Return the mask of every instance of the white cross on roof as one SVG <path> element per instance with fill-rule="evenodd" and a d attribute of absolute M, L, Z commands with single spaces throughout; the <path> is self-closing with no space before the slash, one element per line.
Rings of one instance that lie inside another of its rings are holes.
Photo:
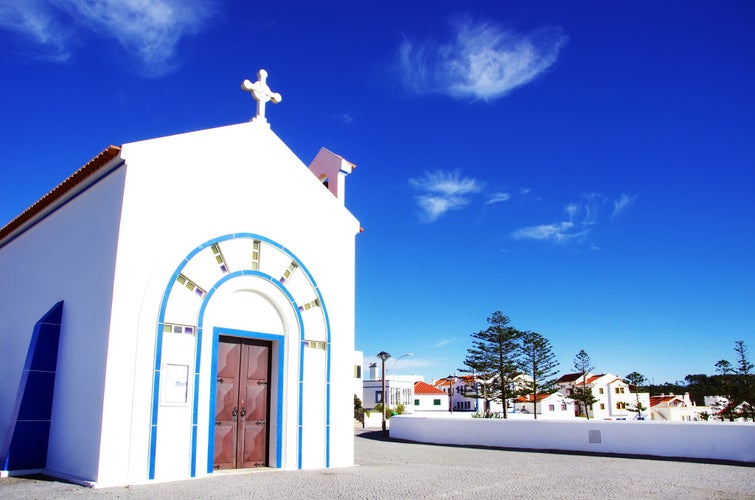
<path fill-rule="evenodd" d="M 282 99 L 281 94 L 272 92 L 266 82 L 268 72 L 261 68 L 258 73 L 259 80 L 253 83 L 248 80 L 244 80 L 241 86 L 243 90 L 251 92 L 255 100 L 257 100 L 257 115 L 251 120 L 254 121 L 259 119 L 263 122 L 267 122 L 265 115 L 265 105 L 268 101 L 272 101 L 274 103 L 279 103 Z"/>

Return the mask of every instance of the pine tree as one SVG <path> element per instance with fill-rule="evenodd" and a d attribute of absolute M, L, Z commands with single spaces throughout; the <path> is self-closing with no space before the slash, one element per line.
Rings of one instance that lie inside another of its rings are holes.
<path fill-rule="evenodd" d="M 559 364 L 548 340 L 537 332 L 527 331 L 522 333 L 521 342 L 521 355 L 520 368 L 523 374 L 528 375 L 531 379 L 524 382 L 521 392 L 526 395 L 531 393 L 534 406 L 534 418 L 537 419 L 537 407 L 538 395 L 546 393 L 551 390 L 556 380 L 555 376 L 558 372 L 557 368 Z"/>
<path fill-rule="evenodd" d="M 573 364 L 574 368 L 581 374 L 582 381 L 581 386 L 579 383 L 575 384 L 569 397 L 578 402 L 583 409 L 585 416 L 589 421 L 589 408 L 598 401 L 593 394 L 592 389 L 587 386 L 587 375 L 594 369 L 589 356 L 583 348 L 576 354 Z"/>
<path fill-rule="evenodd" d="M 487 320 L 489 325 L 487 329 L 471 334 L 473 347 L 468 349 L 464 363 L 468 368 L 461 371 L 469 372 L 473 370 L 482 375 L 493 377 L 490 387 L 490 396 L 491 400 L 502 402 L 503 410 L 503 418 L 507 418 L 507 407 L 506 403 L 514 394 L 513 386 L 515 378 L 519 375 L 518 364 L 520 332 L 509 325 L 511 319 L 497 310 Z"/>
<path fill-rule="evenodd" d="M 643 420 L 642 412 L 648 409 L 639 401 L 639 387 L 647 382 L 647 378 L 638 372 L 634 371 L 626 376 L 626 381 L 629 385 L 634 387 L 634 391 L 636 398 L 636 403 L 633 407 L 631 406 L 627 407 L 627 410 L 638 413 L 638 419 Z"/>

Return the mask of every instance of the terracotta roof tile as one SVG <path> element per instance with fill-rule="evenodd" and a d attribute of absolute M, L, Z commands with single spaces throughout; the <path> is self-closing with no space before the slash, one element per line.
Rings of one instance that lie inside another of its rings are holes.
<path fill-rule="evenodd" d="M 533 402 L 533 396 L 532 394 L 528 394 L 526 395 L 521 395 L 516 398 L 516 402 L 525 403 L 529 402 Z M 538 394 L 537 397 L 537 401 L 541 401 L 547 398 L 551 395 L 550 393 L 547 393 L 543 394 Z"/>
<path fill-rule="evenodd" d="M 426 394 L 433 394 L 431 395 L 441 394 L 445 395 L 445 392 L 427 383 L 421 381 L 417 381 L 414 385 L 414 390 L 415 394 L 421 395 Z"/>
<path fill-rule="evenodd" d="M 103 151 L 53 189 L 10 222 L 0 229 L 0 242 L 8 236 L 54 203 L 102 167 L 120 154 L 121 148 L 117 146 L 110 146 Z"/>
<path fill-rule="evenodd" d="M 570 373 L 564 375 L 557 380 L 556 383 L 562 383 L 573 382 L 580 378 L 584 374 L 580 373 Z"/>

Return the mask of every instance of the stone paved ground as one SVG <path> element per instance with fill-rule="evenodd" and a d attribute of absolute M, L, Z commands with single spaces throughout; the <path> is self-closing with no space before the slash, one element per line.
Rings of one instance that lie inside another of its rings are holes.
<path fill-rule="evenodd" d="M 265 469 L 240 474 L 222 475 L 188 481 L 117 488 L 91 489 L 55 481 L 13 478 L 0 479 L 0 499 L 113 498 L 143 499 L 162 498 L 204 499 L 265 498 L 306 499 L 473 498 L 558 498 L 645 499 L 696 498 L 755 499 L 755 464 L 733 465 L 633 458 L 579 455 L 427 445 L 383 440 L 379 431 L 357 431 L 355 441 L 357 467 L 352 468 L 294 472 Z"/>

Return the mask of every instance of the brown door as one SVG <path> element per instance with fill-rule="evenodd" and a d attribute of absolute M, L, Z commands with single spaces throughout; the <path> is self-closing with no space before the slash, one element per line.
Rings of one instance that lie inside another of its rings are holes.
<path fill-rule="evenodd" d="M 270 346 L 269 342 L 221 336 L 219 340 L 217 365 L 214 458 L 214 469 L 248 468 L 267 465 L 267 447 L 268 439 Z"/>

